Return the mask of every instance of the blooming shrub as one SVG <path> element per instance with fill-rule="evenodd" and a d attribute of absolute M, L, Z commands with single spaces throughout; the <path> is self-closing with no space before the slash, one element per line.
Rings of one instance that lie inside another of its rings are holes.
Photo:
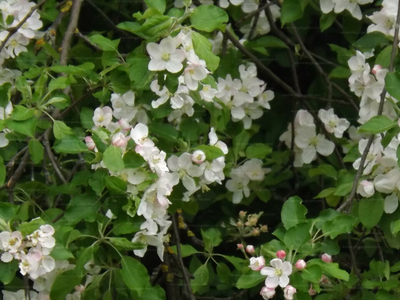
<path fill-rule="evenodd" d="M 399 206 L 400 184 L 399 59 L 398 55 L 400 14 L 399 1 L 346 0 L 216 1 L 167 0 L 121 1 L 80 0 L 56 1 L 1 0 L 0 5 L 0 246 L 0 277 L 3 299 L 73 300 L 84 299 L 153 299 L 296 299 L 300 300 L 369 299 L 399 299 L 400 210 Z"/>

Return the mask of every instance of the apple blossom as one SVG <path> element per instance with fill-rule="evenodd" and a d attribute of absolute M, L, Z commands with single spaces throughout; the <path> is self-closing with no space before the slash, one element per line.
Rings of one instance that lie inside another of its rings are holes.
<path fill-rule="evenodd" d="M 265 286 L 261 289 L 260 294 L 265 300 L 273 298 L 275 295 L 275 288 L 269 288 Z"/>
<path fill-rule="evenodd" d="M 280 259 L 284 259 L 286 256 L 286 252 L 284 250 L 280 250 L 276 252 L 276 256 Z"/>
<path fill-rule="evenodd" d="M 183 50 L 179 49 L 176 49 L 177 46 L 173 38 L 168 37 L 161 40 L 160 44 L 152 43 L 147 44 L 146 49 L 149 54 L 151 58 L 148 66 L 149 70 L 154 71 L 161 71 L 166 70 L 172 73 L 176 73 L 180 71 L 183 67 L 182 63 L 185 58 L 185 54 Z"/>
<path fill-rule="evenodd" d="M 293 300 L 294 298 L 294 294 L 297 293 L 297 292 L 296 288 L 292 287 L 294 286 L 288 285 L 284 288 L 284 296 L 286 300 Z"/>
<path fill-rule="evenodd" d="M 374 185 L 372 182 L 366 180 L 362 180 L 359 184 L 357 189 L 357 193 L 358 193 L 362 196 L 368 198 L 374 195 L 375 192 Z"/>
<path fill-rule="evenodd" d="M 105 127 L 111 122 L 112 118 L 112 114 L 113 112 L 111 108 L 107 106 L 106 106 L 102 108 L 96 108 L 94 112 L 93 121 L 95 125 L 95 126 L 104 127 Z"/>
<path fill-rule="evenodd" d="M 246 252 L 250 254 L 254 254 L 255 252 L 254 246 L 252 245 L 247 245 L 246 248 Z"/>
<path fill-rule="evenodd" d="M 205 161 L 206 157 L 205 153 L 201 150 L 195 150 L 191 156 L 192 161 L 197 164 L 201 164 Z"/>
<path fill-rule="evenodd" d="M 265 276 L 266 275 L 267 277 L 265 281 L 265 283 L 266 287 L 271 288 L 276 288 L 278 285 L 283 288 L 287 286 L 289 282 L 289 277 L 288 277 L 292 272 L 292 265 L 288 262 L 282 262 L 282 260 L 278 258 L 277 258 L 270 260 L 270 265 L 273 267 L 265 267 L 261 269 L 260 273 Z"/>
<path fill-rule="evenodd" d="M 300 259 L 301 260 L 298 260 L 295 264 L 296 269 L 301 270 L 305 269 L 306 267 L 306 262 L 304 260 Z"/>
<path fill-rule="evenodd" d="M 334 113 L 333 109 L 332 108 L 327 111 L 323 109 L 319 109 L 318 116 L 325 126 L 325 129 L 330 133 L 334 133 L 335 137 L 340 138 L 343 136 L 343 132 L 350 126 L 350 122 L 343 118 L 339 119 Z"/>
<path fill-rule="evenodd" d="M 332 261 L 332 256 L 326 253 L 324 253 L 324 255 L 323 253 L 321 257 L 322 261 L 323 261 L 327 263 L 331 263 Z"/>

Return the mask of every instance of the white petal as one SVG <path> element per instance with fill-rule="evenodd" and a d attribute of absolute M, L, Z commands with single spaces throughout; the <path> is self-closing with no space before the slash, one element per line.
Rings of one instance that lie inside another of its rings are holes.
<path fill-rule="evenodd" d="M 391 195 L 386 197 L 385 200 L 384 205 L 384 209 L 385 213 L 390 214 L 394 212 L 397 208 L 399 204 L 399 200 L 395 193 Z"/>

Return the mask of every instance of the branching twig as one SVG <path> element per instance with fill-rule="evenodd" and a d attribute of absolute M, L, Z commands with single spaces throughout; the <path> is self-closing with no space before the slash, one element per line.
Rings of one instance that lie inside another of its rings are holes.
<path fill-rule="evenodd" d="M 270 6 L 279 2 L 279 1 L 274 0 L 276 1 L 271 1 L 268 3 L 260 7 L 256 10 L 246 15 L 240 19 L 235 23 L 236 27 L 240 27 L 241 23 L 246 20 L 250 18 L 251 18 L 256 15 Z"/>
<path fill-rule="evenodd" d="M 194 234 L 189 228 L 188 226 L 184 221 L 184 219 L 182 215 L 182 211 L 181 210 L 177 210 L 178 218 L 178 228 L 181 229 L 185 230 L 186 234 L 191 240 L 193 244 L 198 246 L 202 248 L 204 247 L 204 242 L 200 239 L 197 238 Z"/>
<path fill-rule="evenodd" d="M 336 211 L 341 211 L 349 205 L 353 200 L 355 196 L 358 185 L 359 180 L 362 175 L 364 169 L 364 165 L 371 146 L 376 135 L 371 135 L 368 140 L 367 144 L 364 150 L 362 155 L 360 164 L 358 169 L 356 175 L 350 194 L 348 198 Z M 399 36 L 398 38 L 400 23 L 400 0 L 398 2 L 398 8 L 395 26 L 393 45 L 389 69 L 389 73 L 393 72 L 394 66 L 394 60 L 396 53 Z M 380 101 L 377 116 L 382 115 L 383 109 L 384 104 L 386 96 L 386 88 L 384 88 L 380 96 Z"/>
<path fill-rule="evenodd" d="M 28 162 L 30 155 L 29 151 L 25 151 L 25 153 L 18 167 L 11 177 L 7 183 L 7 187 L 9 194 L 9 201 L 12 203 L 14 203 L 13 192 L 15 186 L 17 182 L 20 178 L 21 177 Z"/>
<path fill-rule="evenodd" d="M 49 142 L 49 137 L 50 129 L 47 129 L 44 136 L 44 140 L 43 142 L 47 155 L 48 156 L 53 167 L 58 176 L 63 183 L 67 183 L 67 181 L 62 173 L 54 156 L 51 150 Z"/>

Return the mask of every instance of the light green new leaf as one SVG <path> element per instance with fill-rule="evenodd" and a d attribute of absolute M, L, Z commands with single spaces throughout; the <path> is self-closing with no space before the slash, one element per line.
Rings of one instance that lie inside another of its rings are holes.
<path fill-rule="evenodd" d="M 134 243 L 123 237 L 110 237 L 108 239 L 112 245 L 114 245 L 117 249 L 122 250 L 132 250 L 143 249 L 146 245 L 139 243 Z"/>
<path fill-rule="evenodd" d="M 74 133 L 71 128 L 67 126 L 64 122 L 56 120 L 53 123 L 53 133 L 56 139 L 61 139 L 68 135 L 73 135 Z"/>
<path fill-rule="evenodd" d="M 107 148 L 103 154 L 103 161 L 105 165 L 111 172 L 115 172 L 119 171 L 123 169 L 125 165 L 122 156 L 122 151 L 119 147 L 111 145 Z"/>
<path fill-rule="evenodd" d="M 34 116 L 35 112 L 35 110 L 33 109 L 29 109 L 24 106 L 20 105 L 15 105 L 12 112 L 11 117 L 14 120 L 19 121 L 23 121 L 29 119 Z"/>
<path fill-rule="evenodd" d="M 191 256 L 191 255 L 199 253 L 199 251 L 198 251 L 190 245 L 180 245 L 181 252 L 181 256 L 184 258 L 185 257 Z M 172 246 L 173 251 L 176 253 L 177 253 L 177 250 L 176 246 Z"/>
<path fill-rule="evenodd" d="M 36 123 L 37 119 L 35 118 L 31 118 L 23 121 L 16 121 L 11 119 L 7 119 L 6 121 L 6 125 L 8 128 L 17 132 L 33 138 L 35 134 Z"/>
<path fill-rule="evenodd" d="M 164 0 L 144 0 L 144 1 L 149 8 L 151 8 L 156 9 L 159 13 L 163 14 L 165 12 L 166 6 L 166 1 Z"/>
<path fill-rule="evenodd" d="M 396 126 L 397 126 L 397 121 L 393 121 L 388 118 L 388 117 L 380 115 L 381 116 L 375 116 L 359 127 L 358 131 L 362 133 L 365 132 L 375 134 L 377 134 L 385 132 Z M 400 85 L 400 80 L 399 83 Z"/>
<path fill-rule="evenodd" d="M 257 158 L 262 159 L 272 152 L 272 148 L 269 146 L 265 144 L 261 143 L 255 143 L 246 148 L 246 157 L 250 159 L 253 158 Z"/>
<path fill-rule="evenodd" d="M 39 141 L 35 139 L 31 139 L 29 142 L 28 146 L 32 162 L 35 164 L 36 164 L 42 161 L 44 156 L 44 149 L 43 145 Z"/>
<path fill-rule="evenodd" d="M 306 221 L 306 217 L 305 216 L 307 212 L 307 211 L 306 207 L 301 204 L 302 200 L 299 197 L 295 196 L 296 197 L 291 197 L 285 201 L 285 202 L 282 207 L 281 216 L 282 221 L 284 226 L 287 230 L 292 227 L 300 223 L 302 223 Z"/>
<path fill-rule="evenodd" d="M 311 178 L 318 175 L 324 175 L 328 177 L 330 177 L 334 179 L 337 179 L 337 173 L 336 169 L 332 166 L 327 164 L 322 164 L 317 167 L 317 168 L 309 170 L 309 175 Z"/>
<path fill-rule="evenodd" d="M 307 267 L 312 267 L 310 266 L 318 265 L 322 270 L 322 271 L 327 273 L 327 274 L 340 280 L 349 281 L 350 276 L 349 275 L 346 271 L 342 270 L 339 268 L 339 264 L 335 263 L 326 263 L 320 259 L 312 259 L 308 261 L 307 262 Z"/>
<path fill-rule="evenodd" d="M 139 296 L 146 292 L 146 287 L 149 280 L 149 276 L 146 268 L 137 260 L 131 257 L 126 256 L 122 256 L 121 261 L 122 268 L 120 273 L 122 278 L 124 282 L 128 287 L 130 289 L 137 292 Z"/>
<path fill-rule="evenodd" d="M 215 146 L 205 145 L 201 145 L 196 147 L 196 150 L 200 150 L 203 151 L 206 156 L 206 159 L 210 161 L 219 157 L 224 156 L 224 154 L 221 149 Z"/>
<path fill-rule="evenodd" d="M 50 296 L 52 300 L 65 300 L 67 294 L 71 293 L 74 289 L 74 287 L 80 284 L 83 276 L 78 276 L 75 271 L 76 270 L 67 270 L 57 276 L 51 288 L 50 292 Z"/>
<path fill-rule="evenodd" d="M 121 39 L 113 40 L 108 39 L 101 35 L 97 34 L 90 36 L 89 39 L 91 42 L 97 45 L 104 51 L 113 51 L 118 52 L 118 47 L 120 40 Z"/>
<path fill-rule="evenodd" d="M 191 23 L 194 28 L 202 31 L 211 32 L 221 27 L 225 23 L 229 21 L 229 17 L 225 10 L 221 8 L 214 5 L 201 5 L 195 8 L 190 18 Z"/>
<path fill-rule="evenodd" d="M 85 143 L 79 138 L 75 135 L 64 135 L 63 137 L 55 142 L 54 149 L 57 153 L 76 154 L 87 152 L 89 151 Z"/>
<path fill-rule="evenodd" d="M 212 72 L 214 72 L 218 67 L 220 59 L 219 57 L 212 53 L 211 48 L 212 50 L 212 45 L 210 41 L 204 36 L 199 33 L 193 31 L 192 34 L 192 40 L 195 53 L 202 59 L 206 62 L 207 68 Z"/>
<path fill-rule="evenodd" d="M 195 278 L 191 280 L 190 284 L 194 293 L 195 293 L 202 287 L 206 285 L 207 285 L 209 278 L 209 272 L 206 264 L 202 265 L 201 265 L 193 274 Z"/>
<path fill-rule="evenodd" d="M 63 89 L 71 85 L 71 79 L 68 77 L 59 77 L 55 79 L 50 80 L 48 92 L 49 93 L 57 89 Z"/>
<path fill-rule="evenodd" d="M 307 242 L 311 239 L 311 236 L 309 231 L 311 226 L 311 224 L 307 223 L 302 223 L 294 226 L 288 229 L 288 230 L 285 234 L 284 239 L 285 245 L 290 249 L 297 249 L 302 245 Z"/>

